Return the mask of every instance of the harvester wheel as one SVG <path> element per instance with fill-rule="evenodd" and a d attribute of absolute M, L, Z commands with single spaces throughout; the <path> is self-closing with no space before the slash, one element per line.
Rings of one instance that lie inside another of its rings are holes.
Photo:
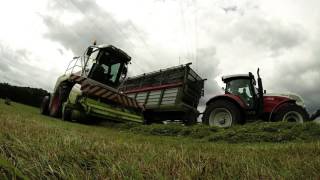
<path fill-rule="evenodd" d="M 242 115 L 240 110 L 236 105 L 231 102 L 224 100 L 219 100 L 207 105 L 207 106 L 202 118 L 202 122 L 210 126 L 225 127 L 223 128 L 229 127 L 235 124 L 242 122 Z"/>
<path fill-rule="evenodd" d="M 287 104 L 279 109 L 276 114 L 274 118 L 275 121 L 292 122 L 294 122 L 303 123 L 303 122 L 308 120 L 308 114 L 306 110 L 300 106 L 293 104 Z"/>
<path fill-rule="evenodd" d="M 66 83 L 62 83 L 54 94 L 52 98 L 53 98 L 51 104 L 50 109 L 49 107 L 49 112 L 50 116 L 57 117 L 61 117 L 62 115 L 62 105 L 67 99 L 69 91 L 68 92 L 69 88 L 68 85 Z"/>
<path fill-rule="evenodd" d="M 40 109 L 40 113 L 44 115 L 49 115 L 49 107 L 50 99 L 50 95 L 48 95 L 44 97 L 41 104 Z"/>

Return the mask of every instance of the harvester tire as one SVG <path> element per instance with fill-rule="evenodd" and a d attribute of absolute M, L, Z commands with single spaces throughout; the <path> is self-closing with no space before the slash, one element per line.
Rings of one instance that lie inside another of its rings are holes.
<path fill-rule="evenodd" d="M 229 101 L 225 100 L 218 100 L 214 102 L 207 105 L 202 118 L 202 122 L 207 125 L 212 126 L 222 127 L 226 128 L 231 126 L 235 124 L 239 124 L 239 123 L 243 122 L 243 117 L 241 112 L 239 108 L 233 103 Z"/>
<path fill-rule="evenodd" d="M 49 115 L 49 107 L 50 99 L 50 95 L 48 95 L 44 97 L 41 104 L 40 109 L 40 113 L 44 115 Z"/>
<path fill-rule="evenodd" d="M 295 104 L 287 104 L 285 105 L 279 109 L 275 115 L 274 120 L 276 121 L 291 122 L 295 122 L 302 123 L 309 120 L 309 116 L 306 110 L 302 107 Z"/>
<path fill-rule="evenodd" d="M 67 83 L 62 83 L 54 94 L 52 98 L 53 98 L 50 106 L 49 111 L 50 116 L 57 117 L 61 117 L 62 115 L 62 107 L 63 103 L 67 100 L 69 91 L 69 87 L 68 87 Z"/>

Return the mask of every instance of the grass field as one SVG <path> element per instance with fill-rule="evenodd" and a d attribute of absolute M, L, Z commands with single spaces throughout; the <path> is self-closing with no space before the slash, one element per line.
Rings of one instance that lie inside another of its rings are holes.
<path fill-rule="evenodd" d="M 199 125 L 192 127 L 186 127 L 179 125 L 152 125 L 148 126 L 132 124 L 121 124 L 107 123 L 102 126 L 81 124 L 61 121 L 56 119 L 39 115 L 38 109 L 23 105 L 14 103 L 10 106 L 4 105 L 3 100 L 0 100 L 0 179 L 131 179 L 320 179 L 320 125 L 313 123 L 298 124 L 274 123 L 257 123 L 225 129 L 211 128 Z"/>

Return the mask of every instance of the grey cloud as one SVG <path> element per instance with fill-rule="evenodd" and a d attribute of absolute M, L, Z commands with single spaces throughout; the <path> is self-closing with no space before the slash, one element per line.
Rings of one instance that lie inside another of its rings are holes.
<path fill-rule="evenodd" d="M 216 48 L 214 47 L 208 47 L 210 48 L 199 49 L 198 54 L 198 62 L 197 69 L 199 72 L 200 76 L 207 79 L 205 82 L 205 96 L 201 99 L 200 104 L 200 106 L 204 106 L 207 101 L 214 96 L 220 93 L 222 93 L 221 92 L 220 88 L 215 80 L 215 79 L 220 72 L 220 69 L 218 69 L 219 61 L 216 57 Z"/>
<path fill-rule="evenodd" d="M 61 43 L 64 47 L 73 51 L 75 55 L 81 55 L 86 47 L 93 42 L 94 38 L 100 43 L 106 43 L 113 44 L 120 47 L 125 49 L 130 47 L 130 41 L 129 37 L 132 30 L 129 22 L 122 23 L 116 22 L 110 14 L 102 9 L 97 5 L 95 1 L 84 0 L 78 1 L 63 1 L 58 0 L 50 2 L 49 8 L 50 6 L 50 11 L 49 15 L 41 15 L 43 21 L 48 28 L 49 32 L 44 36 L 53 41 Z M 65 11 L 77 13 L 79 17 L 83 17 L 78 21 L 70 25 L 67 25 L 60 20 L 58 16 L 53 16 L 52 10 L 59 14 Z"/>
<path fill-rule="evenodd" d="M 238 10 L 238 7 L 234 5 L 233 6 L 229 6 L 221 8 L 226 12 L 224 13 L 235 12 Z"/>
<path fill-rule="evenodd" d="M 302 43 L 307 39 L 305 32 L 301 26 L 294 24 L 285 24 L 278 21 L 274 21 L 268 20 L 262 18 L 254 17 L 245 17 L 238 21 L 233 28 L 237 35 L 235 36 L 240 36 L 243 40 L 251 42 L 258 47 L 264 47 L 276 53 L 281 50 L 290 49 L 300 45 Z"/>
<path fill-rule="evenodd" d="M 35 66 L 29 65 L 28 61 L 30 61 L 30 55 L 31 53 L 24 49 L 19 49 L 15 50 L 5 45 L 0 43 L 0 53 L 1 57 L 0 66 L 0 82 L 6 82 L 21 86 L 28 86 L 47 89 L 48 90 L 53 88 L 47 83 L 49 79 L 53 81 L 51 74 L 53 73 L 49 73 L 40 68 Z"/>
<path fill-rule="evenodd" d="M 320 88 L 319 84 L 320 74 L 319 70 L 320 68 L 320 49 L 316 42 L 311 48 L 305 50 L 306 55 L 304 59 L 292 61 L 279 62 L 275 68 L 275 73 L 274 75 L 275 79 L 275 83 L 271 83 L 271 86 L 276 87 L 279 89 L 296 93 L 300 94 L 302 96 L 306 103 L 310 112 L 320 108 Z M 307 56 L 308 53 L 311 53 L 311 56 Z"/>

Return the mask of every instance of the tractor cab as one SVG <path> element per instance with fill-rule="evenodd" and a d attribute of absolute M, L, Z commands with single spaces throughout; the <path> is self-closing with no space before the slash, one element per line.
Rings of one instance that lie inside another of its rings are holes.
<path fill-rule="evenodd" d="M 84 63 L 84 67 L 82 72 L 82 76 L 84 76 L 114 88 L 118 88 L 122 81 L 126 78 L 127 74 L 127 66 L 131 59 L 131 57 L 121 50 L 111 45 L 105 46 L 107 45 L 101 45 L 97 46 L 91 46 L 87 48 L 86 55 L 87 57 Z"/>
<path fill-rule="evenodd" d="M 225 90 L 225 94 L 229 94 L 234 95 L 241 98 L 240 99 L 246 104 L 248 110 L 253 112 L 258 113 L 263 111 L 263 90 L 262 83 L 261 79 L 259 75 L 259 68 L 258 71 L 258 87 L 255 85 L 257 84 L 253 74 L 250 71 L 248 74 L 244 74 L 225 76 L 222 77 L 223 82 L 226 84 Z"/>

